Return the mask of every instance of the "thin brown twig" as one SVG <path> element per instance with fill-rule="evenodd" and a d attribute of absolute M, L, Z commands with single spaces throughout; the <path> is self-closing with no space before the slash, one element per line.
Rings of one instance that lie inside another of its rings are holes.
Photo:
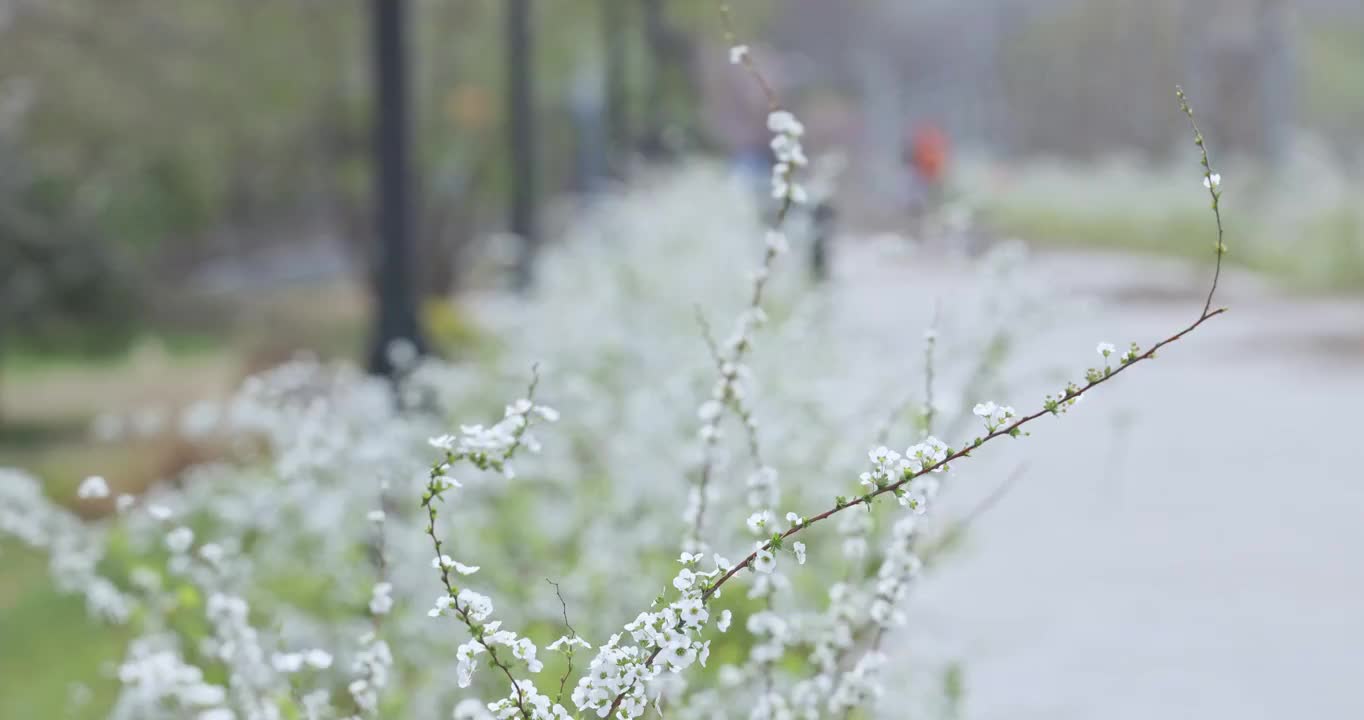
<path fill-rule="evenodd" d="M 531 407 L 522 415 L 523 421 L 513 432 L 513 440 L 499 456 L 471 455 L 462 450 L 458 452 L 447 451 L 443 462 L 436 463 L 431 469 L 427 490 L 420 505 L 428 512 L 428 524 L 425 532 L 431 539 L 440 570 L 440 579 L 454 609 L 469 631 L 472 638 L 488 652 L 492 664 L 500 669 L 510 682 L 516 697 L 516 705 L 524 720 L 533 720 L 532 714 L 526 705 L 523 691 L 513 676 L 510 666 L 498 656 L 495 647 L 484 639 L 481 627 L 470 615 L 468 606 L 459 604 L 457 590 L 450 578 L 450 567 L 441 561 L 443 544 L 436 531 L 437 510 L 436 501 L 444 498 L 439 483 L 446 469 L 458 461 L 467 460 L 480 469 L 502 470 L 522 446 L 523 439 L 531 424 Z M 539 363 L 532 366 L 532 378 L 527 389 L 526 398 L 532 402 L 539 382 Z"/>
<path fill-rule="evenodd" d="M 705 447 L 697 484 L 698 500 L 701 509 L 693 523 L 692 539 L 699 544 L 705 504 L 710 481 L 714 473 L 714 449 L 717 439 L 712 432 L 705 440 Z M 761 309 L 766 286 L 778 252 L 769 242 L 765 248 L 760 268 L 754 276 L 747 311 L 751 313 Z M 761 89 L 767 101 L 769 112 L 778 112 L 781 108 L 780 101 L 750 52 L 742 56 L 742 65 Z M 770 226 L 772 230 L 779 232 L 795 203 L 794 193 L 791 189 L 791 180 L 796 168 L 793 163 L 785 172 L 784 180 L 789 190 L 782 196 Z M 722 2 L 720 8 L 726 40 L 731 45 L 737 43 L 729 4 Z M 751 345 L 746 337 L 741 337 L 739 342 L 733 349 L 733 356 L 727 360 L 737 366 L 743 360 Z M 758 458 L 756 436 L 750 435 L 750 452 Z M 706 338 L 712 347 L 712 353 L 718 360 L 721 356 L 712 339 Z M 739 412 L 740 419 L 749 428 L 752 417 Z M 725 360 L 721 360 L 718 367 L 722 367 Z"/>
<path fill-rule="evenodd" d="M 580 637 L 569 620 L 566 602 L 561 591 L 560 584 L 545 577 L 546 582 L 553 586 L 560 603 L 564 625 L 574 638 Z M 567 666 L 559 682 L 559 689 L 555 700 L 555 704 L 562 704 L 567 681 L 573 670 L 573 652 L 571 643 L 566 653 Z"/>
<path fill-rule="evenodd" d="M 752 410 L 746 407 L 734 396 L 724 399 L 723 404 L 731 409 L 738 418 L 745 429 L 748 448 L 750 457 L 756 468 L 764 467 L 760 445 L 756 429 L 756 423 Z M 717 370 L 723 373 L 725 361 L 714 338 L 710 326 L 699 307 L 695 311 L 703 338 L 709 349 Z"/>
<path fill-rule="evenodd" d="M 1194 135 L 1194 143 L 1199 148 L 1205 180 L 1211 198 L 1212 208 L 1216 223 L 1217 236 L 1216 241 L 1216 261 L 1213 279 L 1202 313 L 1207 316 L 1218 285 L 1223 255 L 1228 251 L 1223 241 L 1224 230 L 1220 211 L 1221 192 L 1219 183 L 1211 182 L 1214 174 L 1210 161 L 1205 139 L 1197 124 L 1194 113 L 1182 86 L 1176 85 L 1176 93 L 1181 109 L 1187 117 Z"/>
<path fill-rule="evenodd" d="M 1116 377 L 1127 369 L 1147 360 L 1154 359 L 1158 351 L 1184 337 L 1210 319 L 1226 312 L 1226 308 L 1219 308 L 1202 314 L 1196 321 L 1172 335 L 1158 342 L 1148 349 L 1112 371 L 1077 388 L 1069 389 L 1050 405 L 1053 409 L 1042 408 L 976 439 L 967 447 L 950 452 L 946 458 L 915 473 L 906 473 L 901 480 L 881 487 L 862 496 L 839 504 L 794 526 L 760 546 L 728 570 L 702 592 L 702 601 L 708 601 L 718 590 L 741 570 L 750 567 L 760 551 L 771 551 L 774 542 L 780 542 L 851 507 L 871 503 L 876 498 L 887 493 L 893 493 L 924 474 L 947 469 L 950 463 L 967 457 L 978 448 L 1002 436 L 1016 436 L 1024 426 L 1045 415 L 1057 413 L 1055 409 Z M 614 700 L 608 713 L 614 712 L 625 695 L 623 690 Z M 646 659 L 645 665 L 653 663 L 662 648 L 655 648 Z"/>
<path fill-rule="evenodd" d="M 932 317 L 929 328 L 925 335 L 924 350 L 924 382 L 923 431 L 924 436 L 932 435 L 935 417 L 934 398 L 935 372 L 935 355 L 941 302 L 938 298 L 934 303 Z"/>
<path fill-rule="evenodd" d="M 1226 308 L 1210 309 L 1220 275 L 1221 255 L 1225 253 L 1216 186 L 1210 183 L 1213 194 L 1213 206 L 1218 225 L 1217 268 L 1203 311 L 1193 323 L 1156 343 L 1143 353 L 1135 352 L 1117 368 L 1089 380 L 1081 387 L 1070 386 L 1055 400 L 1049 400 L 1043 408 L 974 439 L 968 446 L 950 452 L 943 460 L 924 467 L 917 472 L 906 471 L 901 480 L 885 485 L 852 500 L 836 502 L 835 506 L 792 527 L 764 543 L 724 573 L 703 591 L 702 600 L 707 601 L 740 570 L 751 567 L 759 552 L 771 551 L 774 545 L 851 507 L 870 504 L 878 497 L 887 493 L 894 493 L 924 474 L 947 469 L 950 463 L 967 457 L 978 448 L 1004 435 L 1015 437 L 1029 424 L 1044 415 L 1056 414 L 1070 402 L 1092 389 L 1107 382 L 1132 366 L 1155 357 L 1158 350 L 1182 338 L 1210 319 L 1226 312 Z M 726 25 L 726 36 L 731 45 L 735 42 L 728 4 L 721 2 L 721 9 Z M 757 78 L 770 100 L 775 101 L 775 96 L 770 94 L 770 88 L 756 71 L 750 55 L 745 54 L 744 63 Z M 615 713 L 629 688 L 615 696 L 605 715 Z M 653 663 L 662 649 L 657 646 L 644 661 L 646 666 Z M 1178 92 L 1182 107 L 1194 122 L 1183 92 L 1180 88 Z M 783 217 L 791 202 L 789 194 L 778 214 L 778 222 Z M 755 284 L 754 298 L 761 298 L 761 280 Z M 1211 171 L 1204 148 L 1203 163 L 1210 179 Z M 1202 137 L 1195 124 L 1196 143 L 1203 149 Z M 774 252 L 769 248 L 767 255 L 769 261 Z"/>
<path fill-rule="evenodd" d="M 985 444 L 1005 435 L 1013 436 L 1032 421 L 1055 412 L 1044 408 L 997 429 L 982 437 L 976 439 L 968 446 L 950 453 L 945 459 L 925 467 L 918 472 L 908 473 L 900 480 L 838 505 L 810 518 L 805 522 L 781 533 L 778 539 L 783 540 L 851 507 L 870 503 L 876 498 L 887 493 L 893 493 L 924 474 L 947 469 L 951 462 L 966 457 Z M 1069 390 L 1056 400 L 1057 404 L 1063 404 L 1114 378 L 1127 369 L 1143 361 L 1154 358 L 1158 350 L 1180 339 L 1210 319 L 1225 312 L 1226 308 L 1219 308 L 1203 315 L 1190 325 L 1157 343 L 1144 353 L 1115 369 L 1109 374 L 1089 382 L 1077 389 Z M 708 599 L 740 570 L 750 566 L 757 556 L 758 552 L 771 550 L 774 540 L 769 540 L 731 568 L 703 592 L 703 599 Z"/>

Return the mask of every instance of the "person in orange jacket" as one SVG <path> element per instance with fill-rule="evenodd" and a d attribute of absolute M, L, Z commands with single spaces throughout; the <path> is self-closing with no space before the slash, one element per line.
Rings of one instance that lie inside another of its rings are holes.
<path fill-rule="evenodd" d="M 904 161 L 909 167 L 923 192 L 925 210 L 935 206 L 942 200 L 944 182 L 950 155 L 950 147 L 948 138 L 945 132 L 935 124 L 928 122 L 914 126 L 906 139 L 903 155 Z"/>

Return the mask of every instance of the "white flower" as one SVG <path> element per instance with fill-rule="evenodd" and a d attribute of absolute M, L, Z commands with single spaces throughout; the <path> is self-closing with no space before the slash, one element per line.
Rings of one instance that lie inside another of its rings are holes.
<path fill-rule="evenodd" d="M 1005 425 L 1009 419 L 1015 417 L 1015 410 L 1009 406 L 1000 406 L 991 401 L 975 405 L 972 413 L 983 418 L 988 431 L 993 432 Z"/>
<path fill-rule="evenodd" d="M 213 543 L 207 543 L 199 548 L 199 555 L 206 561 L 215 565 L 222 561 L 224 554 L 223 546 Z"/>
<path fill-rule="evenodd" d="M 193 543 L 194 535 L 193 531 L 189 528 L 183 526 L 174 529 L 168 533 L 165 538 L 165 542 L 166 546 L 172 553 L 179 554 L 186 552 Z"/>
<path fill-rule="evenodd" d="M 459 687 L 464 688 L 470 685 L 475 664 L 475 657 L 485 651 L 484 645 L 472 640 L 460 645 L 456 650 L 456 656 L 458 660 L 457 669 L 457 683 Z"/>
<path fill-rule="evenodd" d="M 720 632 L 727 632 L 732 622 L 732 613 L 729 609 L 725 609 L 721 613 L 716 626 Z"/>
<path fill-rule="evenodd" d="M 789 251 L 789 243 L 786 236 L 783 232 L 776 230 L 768 230 L 765 237 L 765 247 L 775 255 L 783 255 Z"/>
<path fill-rule="evenodd" d="M 319 669 L 325 669 L 331 666 L 333 659 L 332 654 L 320 649 L 314 649 L 308 651 L 305 655 L 304 659 L 306 663 L 312 667 Z"/>
<path fill-rule="evenodd" d="M 548 422 L 556 422 L 560 417 L 560 413 L 554 408 L 546 406 L 536 406 L 534 410 L 541 418 Z"/>
<path fill-rule="evenodd" d="M 371 522 L 377 524 L 384 522 L 386 517 L 384 511 L 380 510 L 371 510 L 367 515 L 367 519 Z"/>
<path fill-rule="evenodd" d="M 511 645 L 514 657 L 526 661 L 528 670 L 533 673 L 539 673 L 543 668 L 543 663 L 536 659 L 537 649 L 533 642 L 529 638 L 521 637 Z"/>
<path fill-rule="evenodd" d="M 107 497 L 109 494 L 109 488 L 105 479 L 101 476 L 89 476 L 80 485 L 77 492 L 78 499 L 95 499 Z"/>
<path fill-rule="evenodd" d="M 440 436 L 429 438 L 428 443 L 431 447 L 442 450 L 453 450 L 456 445 L 457 439 L 454 435 L 449 434 L 445 434 Z"/>
<path fill-rule="evenodd" d="M 773 133 L 793 136 L 798 137 L 803 135 L 804 129 L 803 125 L 789 111 L 781 110 L 777 110 L 770 113 L 768 117 L 768 129 Z"/>
<path fill-rule="evenodd" d="M 461 575 L 470 575 L 479 571 L 481 566 L 469 566 L 454 560 L 444 554 L 430 561 L 433 568 L 445 570 L 453 569 Z"/>
<path fill-rule="evenodd" d="M 709 616 L 708 612 L 700 598 L 683 599 L 674 605 L 683 623 L 689 628 L 698 628 L 705 623 Z"/>
<path fill-rule="evenodd" d="M 671 648 L 661 653 L 663 659 L 673 672 L 679 672 L 692 664 L 697 658 L 697 649 L 689 644 L 684 646 L 680 645 Z"/>
<path fill-rule="evenodd" d="M 369 608 L 372 614 L 377 615 L 383 615 L 388 613 L 391 609 L 393 605 L 393 600 L 391 596 L 392 586 L 390 582 L 380 582 L 373 587 L 371 599 L 369 603 Z"/>
<path fill-rule="evenodd" d="M 440 475 L 432 478 L 432 483 L 440 489 L 443 490 L 453 487 L 460 488 L 464 486 L 454 477 L 446 475 Z"/>
<path fill-rule="evenodd" d="M 801 542 L 798 541 L 793 544 L 793 548 L 798 564 L 804 565 L 806 560 L 806 546 Z"/>
<path fill-rule="evenodd" d="M 591 649 L 591 645 L 581 638 L 576 636 L 562 636 L 547 646 L 547 650 L 560 650 L 560 648 L 567 647 L 571 650 L 571 646 L 578 646 L 587 649 Z"/>
<path fill-rule="evenodd" d="M 271 658 L 271 664 L 277 672 L 286 673 L 291 673 L 299 671 L 302 667 L 304 659 L 302 654 L 296 653 L 275 653 Z"/>
<path fill-rule="evenodd" d="M 472 590 L 464 589 L 459 592 L 458 600 L 462 602 L 467 606 L 470 617 L 477 621 L 483 621 L 493 612 L 493 605 L 491 599 Z"/>
<path fill-rule="evenodd" d="M 471 698 L 466 698 L 458 703 L 455 707 L 453 713 L 453 720 L 490 720 L 493 716 L 487 710 L 484 703 L 479 700 Z M 460 686 L 467 687 L 467 684 Z"/>
<path fill-rule="evenodd" d="M 695 583 L 695 574 L 687 568 L 683 568 L 671 583 L 680 591 L 684 591 L 690 588 Z"/>
<path fill-rule="evenodd" d="M 438 596 L 435 601 L 435 606 L 427 612 L 430 617 L 438 617 L 454 605 L 454 599 L 447 595 Z"/>
<path fill-rule="evenodd" d="M 124 512 L 131 508 L 135 504 L 136 500 L 134 496 L 127 494 L 120 494 L 116 500 L 116 509 L 120 512 Z"/>
<path fill-rule="evenodd" d="M 168 507 L 157 504 L 152 504 L 147 507 L 147 511 L 154 519 L 161 520 L 166 520 L 172 517 L 173 513 Z"/>
<path fill-rule="evenodd" d="M 1100 342 L 1096 347 L 1096 352 L 1106 359 L 1117 350 L 1113 344 L 1105 342 Z"/>
<path fill-rule="evenodd" d="M 729 49 L 729 60 L 731 64 L 740 64 L 748 57 L 750 49 L 748 45 L 739 44 L 734 46 Z"/>
<path fill-rule="evenodd" d="M 748 518 L 746 522 L 750 532 L 756 535 L 760 535 L 764 533 L 765 528 L 769 526 L 772 519 L 771 513 L 765 510 L 752 513 Z"/>
<path fill-rule="evenodd" d="M 1221 177 L 1219 173 L 1212 173 L 1204 177 L 1203 184 L 1205 188 L 1216 192 L 1220 187 Z"/>
<path fill-rule="evenodd" d="M 888 465 L 898 461 L 901 457 L 898 453 L 884 446 L 880 446 L 868 452 L 868 457 L 874 464 L 881 465 Z"/>
<path fill-rule="evenodd" d="M 775 558 L 771 551 L 764 549 L 760 546 L 756 553 L 753 563 L 753 567 L 757 572 L 766 574 L 774 571 L 776 565 Z"/>

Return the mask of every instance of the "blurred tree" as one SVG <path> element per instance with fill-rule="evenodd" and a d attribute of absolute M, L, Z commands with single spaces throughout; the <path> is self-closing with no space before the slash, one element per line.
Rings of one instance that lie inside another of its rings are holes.
<path fill-rule="evenodd" d="M 646 107 L 640 148 L 645 157 L 658 160 L 671 153 L 669 135 L 671 129 L 685 133 L 694 131 L 696 112 L 694 105 L 699 95 L 699 82 L 694 49 L 690 37 L 673 23 L 663 0 L 643 0 L 643 34 L 648 54 L 647 58 Z"/>
<path fill-rule="evenodd" d="M 107 0 L 29 0 L 17 3 L 0 31 L 0 105 L 26 88 L 31 97 L 21 129 L 0 133 L 41 183 L 51 211 L 35 217 L 73 219 L 92 245 L 107 250 L 111 261 L 99 265 L 114 285 L 135 287 L 153 299 L 193 289 L 199 268 L 231 266 L 241 282 L 253 282 L 264 253 L 290 246 L 290 256 L 307 261 L 310 252 L 339 253 L 364 277 L 374 271 L 377 210 L 371 191 L 371 91 L 367 37 L 369 0 L 274 0 L 270 2 L 119 0 L 113 12 Z M 408 6 L 412 140 L 422 150 L 411 158 L 411 213 L 408 231 L 415 283 L 421 295 L 446 295 L 461 282 L 461 272 L 479 259 L 479 231 L 506 227 L 515 171 L 514 144 L 503 140 L 517 114 L 508 103 L 511 71 L 503 61 L 506 1 L 442 0 Z M 531 110 L 566 106 L 575 73 L 603 58 L 609 97 L 604 107 L 619 162 L 631 148 L 630 104 L 657 96 L 633 67 L 648 67 L 634 0 L 539 3 L 525 21 L 537 60 Z M 569 123 L 539 125 L 531 170 L 543 191 L 567 187 L 575 157 Z M 707 3 L 673 3 L 666 8 L 670 33 L 689 27 L 716 36 L 716 10 Z M 140 322 L 139 307 L 158 314 L 180 303 L 153 302 L 119 308 L 115 319 Z M 664 102 L 681 105 L 677 83 L 664 83 Z M 12 194 L 9 208 L 30 205 Z"/>

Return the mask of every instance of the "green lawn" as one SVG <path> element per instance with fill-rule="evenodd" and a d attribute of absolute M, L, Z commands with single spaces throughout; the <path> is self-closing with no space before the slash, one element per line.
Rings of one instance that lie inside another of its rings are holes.
<path fill-rule="evenodd" d="M 110 673 L 122 655 L 126 635 L 119 629 L 86 617 L 82 598 L 59 594 L 47 579 L 46 559 L 43 555 L 11 543 L 0 544 L 0 718 L 99 718 L 105 715 L 118 684 Z M 72 690 L 79 683 L 89 689 L 90 703 L 77 707 L 71 700 L 79 695 Z"/>

